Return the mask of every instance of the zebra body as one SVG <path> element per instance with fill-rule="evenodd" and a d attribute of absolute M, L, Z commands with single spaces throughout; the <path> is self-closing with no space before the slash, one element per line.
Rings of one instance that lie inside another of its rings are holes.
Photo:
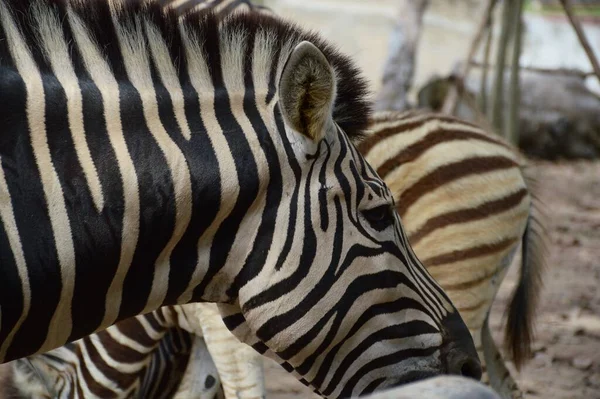
<path fill-rule="evenodd" d="M 0 0 L 0 120 L 2 128 L 0 148 L 0 253 L 3 258 L 0 270 L 0 362 L 47 351 L 126 319 L 166 305 L 213 301 L 231 315 L 223 321 L 240 339 L 281 360 L 326 397 L 349 397 L 441 373 L 465 373 L 480 378 L 479 362 L 466 327 L 446 295 L 413 254 L 395 211 L 389 190 L 351 144 L 364 130 L 369 112 L 364 93 L 366 85 L 351 62 L 318 37 L 274 18 L 244 13 L 220 20 L 211 13 L 192 13 L 182 18 L 163 12 L 158 4 L 106 1 Z"/>
<path fill-rule="evenodd" d="M 226 399 L 260 399 L 266 397 L 265 379 L 263 373 L 262 357 L 251 347 L 239 341 L 226 327 L 216 306 L 212 304 L 187 304 L 179 306 L 185 310 L 189 324 L 196 328 L 195 335 L 203 337 L 208 351 L 215 364 L 224 393 Z M 190 362 L 185 372 L 184 377 L 177 391 L 176 397 L 187 398 L 196 398 L 200 389 L 187 381 L 194 381 L 207 366 L 205 357 L 201 357 L 199 362 Z"/>

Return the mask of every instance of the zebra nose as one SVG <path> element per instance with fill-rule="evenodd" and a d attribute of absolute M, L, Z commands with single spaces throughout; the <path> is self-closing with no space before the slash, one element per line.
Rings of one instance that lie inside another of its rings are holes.
<path fill-rule="evenodd" d="M 444 343 L 442 349 L 442 360 L 444 361 L 448 373 L 480 380 L 482 375 L 482 368 L 470 333 L 459 314 L 456 311 L 451 314 L 443 321 L 444 339 Z"/>
<path fill-rule="evenodd" d="M 477 380 L 480 380 L 482 375 L 482 369 L 477 355 L 466 354 L 459 349 L 455 348 L 450 350 L 447 356 L 447 362 L 449 374 L 459 375 Z"/>

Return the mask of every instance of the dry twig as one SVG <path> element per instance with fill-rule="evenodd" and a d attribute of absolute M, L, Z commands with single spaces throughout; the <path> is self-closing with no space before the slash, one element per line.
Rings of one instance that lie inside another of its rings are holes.
<path fill-rule="evenodd" d="M 600 66 L 587 39 L 583 30 L 577 18 L 574 14 L 571 7 L 569 0 L 560 0 L 564 10 L 572 25 L 581 44 L 589 59 L 595 73 L 598 79 L 600 80 Z"/>
<path fill-rule="evenodd" d="M 498 0 L 488 0 L 486 6 L 485 4 L 484 12 L 470 46 L 466 61 L 462 66 L 462 70 L 456 75 L 460 80 L 464 80 L 467 76 L 471 66 L 471 61 L 473 58 L 483 36 L 484 32 L 497 1 Z M 445 99 L 442 109 L 442 113 L 452 114 L 454 113 L 458 102 L 459 93 L 457 88 L 454 84 L 450 88 Z"/>

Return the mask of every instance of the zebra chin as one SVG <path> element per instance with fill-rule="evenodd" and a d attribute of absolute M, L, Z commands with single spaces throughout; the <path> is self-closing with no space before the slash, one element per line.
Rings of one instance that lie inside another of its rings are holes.
<path fill-rule="evenodd" d="M 413 371 L 415 372 L 410 372 L 403 377 L 394 382 L 390 384 L 385 386 L 386 390 L 387 389 L 404 385 L 426 379 L 434 377 L 440 375 L 440 373 L 431 371 Z M 382 390 L 385 387 L 379 387 L 377 390 Z"/>
<path fill-rule="evenodd" d="M 441 375 L 456 375 L 474 379 L 480 381 L 482 374 L 482 367 L 471 336 L 459 313 L 455 311 L 446 316 L 441 322 L 442 340 L 441 344 L 436 351 L 437 356 L 428 359 L 424 358 L 405 369 L 399 377 L 377 378 L 367 385 L 359 394 L 360 396 L 400 386 Z M 343 392 L 341 397 L 345 397 L 349 392 Z"/>

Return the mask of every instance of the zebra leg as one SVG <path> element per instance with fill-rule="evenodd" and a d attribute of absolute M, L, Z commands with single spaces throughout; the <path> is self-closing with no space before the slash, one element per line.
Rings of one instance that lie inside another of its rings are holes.
<path fill-rule="evenodd" d="M 486 367 L 486 373 L 489 379 L 490 386 L 504 399 L 521 399 L 524 397 L 515 380 L 506 366 L 503 358 L 495 343 L 491 334 L 487 316 L 481 331 L 481 339 L 483 351 L 483 356 L 481 357 L 482 363 L 485 361 Z"/>
<path fill-rule="evenodd" d="M 198 335 L 203 335 L 208 350 L 216 366 L 226 399 L 248 399 L 265 398 L 266 394 L 262 362 L 262 357 L 251 347 L 239 341 L 227 328 L 223 322 L 221 314 L 215 304 L 198 303 L 180 306 L 185 310 L 187 322 L 191 331 Z"/>
<path fill-rule="evenodd" d="M 489 306 L 480 330 L 475 332 L 473 336 L 477 337 L 476 347 L 485 371 L 483 381 L 488 384 L 500 394 L 503 399 L 522 399 L 523 395 L 514 378 L 506 366 L 505 362 L 491 334 L 489 326 Z M 492 301 L 493 301 L 501 283 L 505 277 L 508 267 L 513 263 L 518 247 L 502 259 L 498 269 L 498 273 L 492 280 L 492 286 L 491 290 L 493 293 Z"/>
<path fill-rule="evenodd" d="M 218 371 L 209 352 L 204 338 L 196 335 L 193 342 L 187 369 L 176 393 L 172 399 L 212 399 L 223 398 L 224 394 L 220 383 L 220 379 Z"/>

